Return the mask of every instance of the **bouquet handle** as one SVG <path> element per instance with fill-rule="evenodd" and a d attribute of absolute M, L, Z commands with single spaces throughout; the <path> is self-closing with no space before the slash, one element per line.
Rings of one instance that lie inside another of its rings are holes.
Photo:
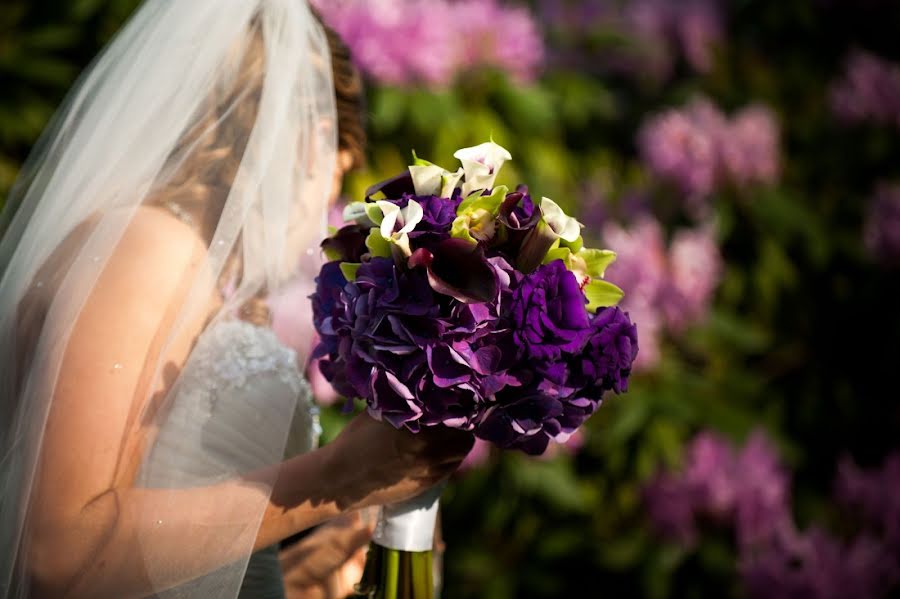
<path fill-rule="evenodd" d="M 446 486 L 444 481 L 412 499 L 400 503 L 383 506 L 380 511 L 362 578 L 356 589 L 356 596 L 374 599 L 433 599 L 436 593 L 433 568 L 433 543 L 440 496 Z"/>
<path fill-rule="evenodd" d="M 373 542 L 383 547 L 402 551 L 419 552 L 432 550 L 434 532 L 440 497 L 446 486 L 445 480 L 421 494 L 403 502 L 382 506 L 373 536 Z"/>

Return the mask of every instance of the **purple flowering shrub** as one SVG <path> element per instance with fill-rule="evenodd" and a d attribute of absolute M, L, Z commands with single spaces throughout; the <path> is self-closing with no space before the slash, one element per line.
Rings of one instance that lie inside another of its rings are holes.
<path fill-rule="evenodd" d="M 878 260 L 886 265 L 895 266 L 900 264 L 900 184 L 883 182 L 877 185 L 873 198 L 869 199 L 863 234 L 864 242 L 869 253 Z"/>
<path fill-rule="evenodd" d="M 636 320 L 641 340 L 641 351 L 635 362 L 635 370 L 651 370 L 659 365 L 661 358 L 660 346 L 665 332 L 676 336 L 690 326 L 707 320 L 714 294 L 724 271 L 723 260 L 710 226 L 677 229 L 667 247 L 663 229 L 659 221 L 647 214 L 642 214 L 627 228 L 609 221 L 599 229 L 607 245 L 620 249 L 621 257 L 608 268 L 606 275 L 609 280 L 630 291 L 620 304 Z"/>
<path fill-rule="evenodd" d="M 313 4 L 327 24 L 335 30 L 350 47 L 355 61 L 363 71 L 376 81 L 387 84 L 424 84 L 436 87 L 447 87 L 460 73 L 481 67 L 493 67 L 506 71 L 517 81 L 527 81 L 534 78 L 543 61 L 544 45 L 535 20 L 525 7 L 507 5 L 495 0 L 399 0 L 395 2 L 356 0 L 313 0 Z"/>
<path fill-rule="evenodd" d="M 843 74 L 832 84 L 829 98 L 832 111 L 838 118 L 846 123 L 870 122 L 900 128 L 900 65 L 891 62 L 869 52 L 855 49 L 846 56 Z"/>
<path fill-rule="evenodd" d="M 367 202 L 352 203 L 345 215 L 354 220 L 322 243 L 332 259 L 322 267 L 312 299 L 315 326 L 322 340 L 314 353 L 323 375 L 343 397 L 364 399 L 372 416 L 415 432 L 426 426 L 442 425 L 472 432 L 479 438 L 535 455 L 543 453 L 551 439 L 565 443 L 599 406 L 606 391 L 624 392 L 638 351 L 637 329 L 626 313 L 614 306 L 622 292 L 601 278 L 607 264 L 615 258 L 612 252 L 583 248 L 579 224 L 546 198 L 538 205 L 523 186 L 512 192 L 492 184 L 506 151 L 494 144 L 482 144 L 471 160 L 465 149 L 457 153 L 465 167 L 455 174 L 426 163 L 410 166 L 410 173 L 382 183 L 367 194 Z M 371 199 L 380 192 L 385 200 Z"/>
<path fill-rule="evenodd" d="M 737 449 L 723 437 L 707 431 L 697 435 L 688 446 L 684 467 L 681 472 L 660 472 L 644 489 L 644 501 L 653 526 L 661 535 L 688 545 L 695 545 L 699 540 L 701 526 L 710 524 L 733 529 L 738 550 L 738 569 L 749 597 L 835 599 L 846 597 L 883 597 L 900 579 L 900 453 L 889 456 L 881 470 L 863 471 L 846 457 L 839 465 L 835 488 L 836 500 L 850 513 L 855 513 L 863 528 L 854 537 L 844 540 L 817 526 L 802 531 L 797 529 L 791 513 L 790 479 L 776 452 L 764 435 L 755 432 L 742 448 Z"/>
<path fill-rule="evenodd" d="M 651 117 L 643 125 L 638 135 L 638 144 L 644 161 L 652 173 L 662 179 L 672 182 L 685 197 L 686 209 L 695 214 L 703 214 L 708 196 L 717 190 L 728 185 L 736 187 L 751 184 L 771 184 L 776 182 L 780 173 L 780 129 L 774 113 L 763 105 L 752 105 L 744 108 L 729 119 L 709 100 L 701 97 L 693 100 L 682 109 L 671 109 Z"/>

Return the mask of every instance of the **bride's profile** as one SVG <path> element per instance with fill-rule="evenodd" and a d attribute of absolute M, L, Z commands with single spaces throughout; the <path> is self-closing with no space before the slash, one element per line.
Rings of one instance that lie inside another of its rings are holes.
<path fill-rule="evenodd" d="M 443 429 L 413 436 L 360 414 L 331 443 L 318 448 L 316 411 L 300 369 L 312 348 L 286 349 L 271 331 L 265 298 L 289 283 L 313 286 L 328 209 L 345 171 L 362 158 L 358 91 L 344 81 L 350 66 L 304 0 L 146 0 L 74 87 L 32 153 L 8 199 L 0 231 L 0 597 L 284 597 L 277 543 L 313 526 L 361 508 L 410 498 L 449 475 L 472 446 L 468 435 Z"/>

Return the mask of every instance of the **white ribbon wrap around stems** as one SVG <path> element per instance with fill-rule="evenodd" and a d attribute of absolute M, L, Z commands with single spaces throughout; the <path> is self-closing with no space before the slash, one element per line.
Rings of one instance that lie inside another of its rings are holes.
<path fill-rule="evenodd" d="M 373 536 L 373 541 L 383 547 L 396 550 L 418 552 L 432 550 L 434 533 L 440 496 L 446 486 L 445 480 L 420 495 L 406 501 L 382 507 Z"/>

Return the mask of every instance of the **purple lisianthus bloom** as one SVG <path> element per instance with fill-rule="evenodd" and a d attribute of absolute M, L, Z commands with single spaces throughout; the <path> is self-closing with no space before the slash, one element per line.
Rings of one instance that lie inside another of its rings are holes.
<path fill-rule="evenodd" d="M 590 323 L 590 334 L 583 351 L 574 355 L 570 365 L 572 376 L 578 386 L 584 389 L 597 388 L 597 397 L 605 390 L 612 390 L 619 394 L 626 391 L 633 364 L 638 354 L 637 328 L 629 319 L 628 314 L 616 307 L 600 308 Z"/>
<path fill-rule="evenodd" d="M 418 223 L 413 231 L 409 233 L 411 248 L 416 249 L 423 248 L 433 252 L 439 243 L 450 238 L 450 232 L 451 226 L 456 217 L 456 210 L 460 202 L 459 198 L 451 199 L 446 199 L 435 196 L 428 197 L 416 197 L 416 201 L 423 207 L 423 219 Z"/>
<path fill-rule="evenodd" d="M 564 353 L 580 351 L 586 341 L 589 325 L 585 304 L 586 300 L 575 276 L 567 269 L 560 259 L 539 267 L 533 272 L 523 278 L 514 293 L 510 308 L 510 317 L 515 331 L 514 335 L 530 358 L 547 360 L 559 360 Z"/>

